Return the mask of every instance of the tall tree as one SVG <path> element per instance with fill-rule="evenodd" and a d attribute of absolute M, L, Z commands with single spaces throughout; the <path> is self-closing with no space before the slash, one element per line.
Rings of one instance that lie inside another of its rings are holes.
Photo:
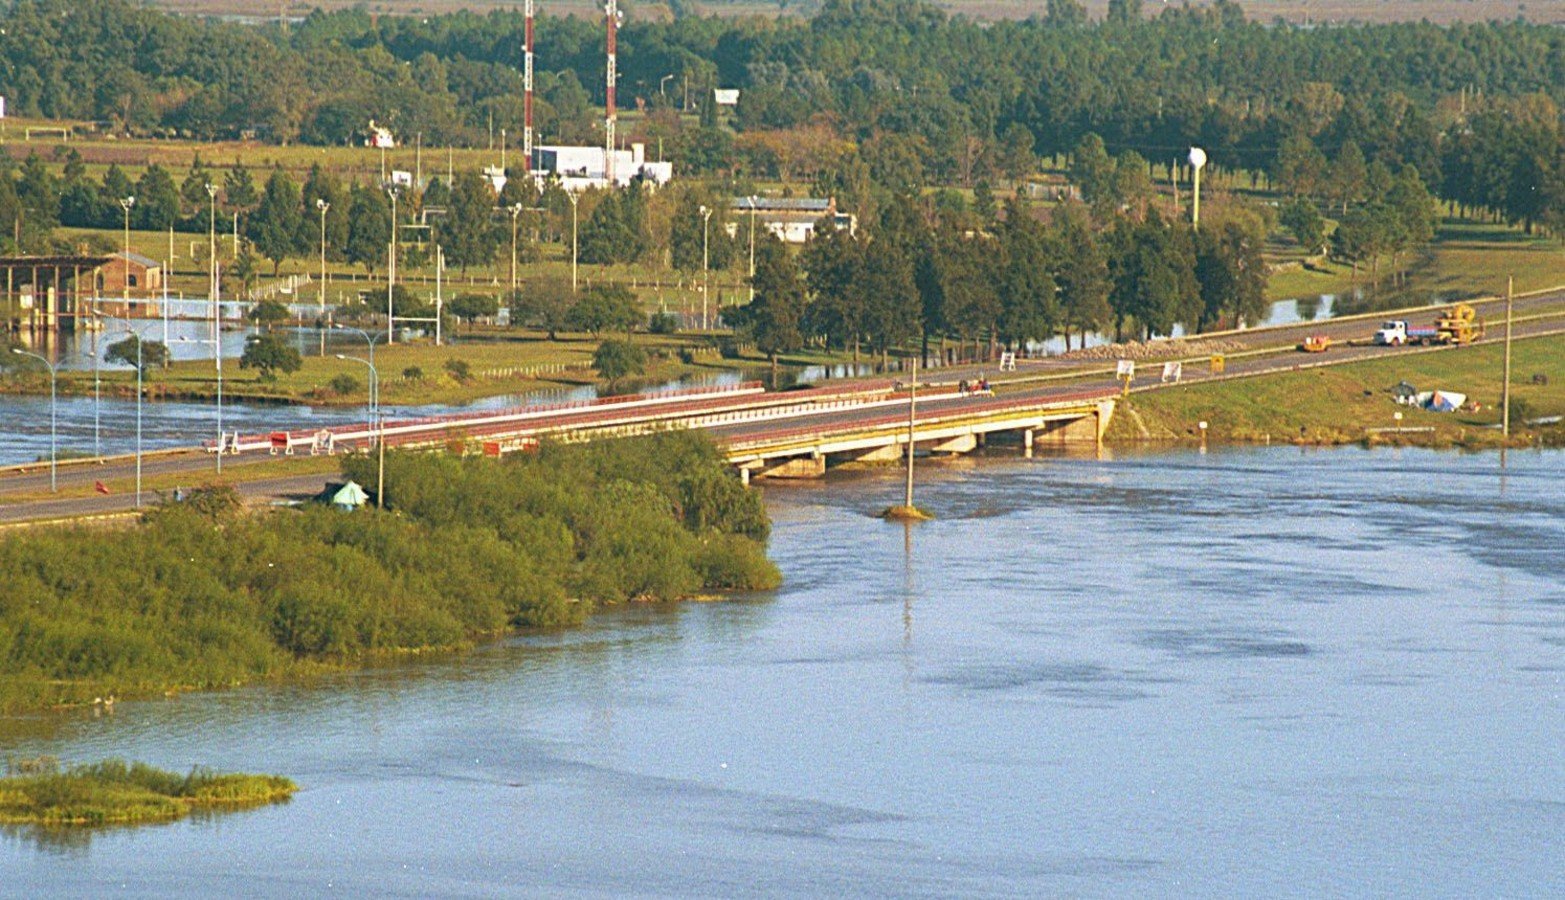
<path fill-rule="evenodd" d="M 752 281 L 755 291 L 754 300 L 736 311 L 736 317 L 741 328 L 770 359 L 773 383 L 776 383 L 779 354 L 802 347 L 803 339 L 800 327 L 806 304 L 806 285 L 797 263 L 786 247 L 768 232 L 758 238 L 755 274 Z"/>
<path fill-rule="evenodd" d="M 278 275 L 282 260 L 301 251 L 300 237 L 303 218 L 299 188 L 282 169 L 278 167 L 269 177 L 259 205 L 249 218 L 247 225 L 247 235 L 261 254 L 272 262 L 274 278 Z"/>
<path fill-rule="evenodd" d="M 487 264 L 493 261 L 498 250 L 500 230 L 495 215 L 495 195 L 489 182 L 476 171 L 466 170 L 456 176 L 446 216 L 440 221 L 438 231 L 440 241 L 448 258 L 465 272 L 469 266 Z"/>
<path fill-rule="evenodd" d="M 346 259 L 365 267 L 366 272 L 373 273 L 381 263 L 386 261 L 390 244 L 392 224 L 389 197 L 376 188 L 355 184 L 350 191 L 349 204 L 350 212 L 348 236 L 346 246 Z"/>
<path fill-rule="evenodd" d="M 134 211 L 134 219 L 138 228 L 146 230 L 163 231 L 172 227 L 179 219 L 180 201 L 178 190 L 170 174 L 161 165 L 154 163 L 146 169 L 136 186 L 136 205 Z"/>

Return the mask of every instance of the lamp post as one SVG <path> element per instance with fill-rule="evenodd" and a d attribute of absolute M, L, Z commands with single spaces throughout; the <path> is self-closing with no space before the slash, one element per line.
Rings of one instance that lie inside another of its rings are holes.
<path fill-rule="evenodd" d="M 396 276 L 396 263 L 397 211 L 399 195 L 398 191 L 394 187 L 386 189 L 392 203 L 391 232 L 388 261 L 387 338 L 388 344 L 394 344 L 394 310 L 393 301 Z"/>
<path fill-rule="evenodd" d="M 373 415 L 378 456 L 376 502 L 377 508 L 384 508 L 383 496 L 385 447 L 384 440 L 384 417 L 379 413 L 377 397 L 378 393 L 378 371 L 373 363 L 363 358 L 337 353 L 335 358 L 360 362 L 370 368 L 370 393 L 375 410 Z M 373 350 L 373 342 L 370 349 Z"/>
<path fill-rule="evenodd" d="M 749 200 L 751 225 L 749 239 L 749 277 L 750 281 L 749 294 L 749 302 L 753 303 L 755 296 L 754 280 L 755 272 L 755 250 L 757 198 L 752 195 Z"/>
<path fill-rule="evenodd" d="M 702 331 L 709 329 L 708 311 L 709 279 L 709 222 L 713 209 L 701 204 L 699 208 L 703 222 L 703 256 L 702 307 Z"/>
<path fill-rule="evenodd" d="M 216 428 L 217 432 L 216 467 L 217 474 L 221 476 L 224 448 L 222 418 L 222 374 L 220 340 L 220 283 L 217 266 L 215 232 L 215 202 L 218 191 L 217 185 L 208 182 L 204 187 L 209 196 L 210 209 L 209 220 L 209 292 L 212 303 L 211 341 L 213 349 L 217 388 L 216 397 Z"/>
<path fill-rule="evenodd" d="M 666 96 L 666 90 L 665 90 L 667 82 L 673 78 L 674 74 L 670 73 L 661 77 L 659 80 L 659 92 L 660 96 Z"/>
<path fill-rule="evenodd" d="M 224 451 L 224 446 L 222 420 L 222 372 L 220 364 L 216 369 L 217 381 L 217 389 L 215 413 L 216 417 L 217 442 L 215 446 L 216 450 L 216 472 L 220 477 L 222 470 L 222 458 Z M 214 343 L 211 339 L 204 339 L 184 337 L 174 339 L 181 343 L 191 343 L 195 344 Z M 214 351 L 215 355 L 220 357 L 220 353 Z"/>
<path fill-rule="evenodd" d="M 38 360 L 49 370 L 51 390 L 50 399 L 50 435 L 51 439 L 50 460 L 50 492 L 57 492 L 57 421 L 56 386 L 58 365 L 51 362 L 44 356 L 18 348 L 12 348 L 13 353 Z"/>
<path fill-rule="evenodd" d="M 518 257 L 517 240 L 517 230 L 519 214 L 525 208 L 520 201 L 508 208 L 511 215 L 511 247 L 510 270 L 510 289 L 511 297 L 510 302 L 515 302 L 515 296 L 517 289 L 517 261 Z"/>
<path fill-rule="evenodd" d="M 324 323 L 326 316 L 326 216 L 331 204 L 321 198 L 317 198 L 316 205 L 320 215 L 320 245 L 319 249 L 320 259 L 320 280 L 318 301 L 320 321 Z M 325 332 L 323 327 L 320 331 L 320 355 L 325 356 Z"/>
<path fill-rule="evenodd" d="M 136 338 L 136 422 L 135 467 L 135 507 L 139 509 L 142 505 L 142 437 L 143 371 L 144 367 L 143 352 L 144 338 L 142 332 L 134 327 L 127 316 L 124 320 L 126 326 L 125 335 Z"/>
<path fill-rule="evenodd" d="M 369 358 L 368 362 L 373 368 L 374 362 L 375 347 L 376 339 L 381 335 L 372 335 L 364 329 L 340 324 L 334 324 L 334 328 L 341 330 L 354 332 L 365 338 L 368 348 Z M 371 415 L 373 416 L 379 409 L 378 378 L 371 383 Z"/>
<path fill-rule="evenodd" d="M 579 198 L 575 193 L 567 192 L 567 196 L 571 204 L 572 212 L 572 264 L 571 273 L 573 294 L 577 292 L 578 274 L 578 206 Z"/>
<path fill-rule="evenodd" d="M 126 307 L 125 312 L 129 316 L 130 249 L 130 210 L 135 206 L 135 196 L 128 196 L 118 200 L 124 212 L 124 269 L 122 283 L 122 298 Z"/>

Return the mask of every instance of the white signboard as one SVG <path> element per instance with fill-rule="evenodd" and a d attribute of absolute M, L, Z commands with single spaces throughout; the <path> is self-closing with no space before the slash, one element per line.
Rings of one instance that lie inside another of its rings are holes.
<path fill-rule="evenodd" d="M 720 106 L 736 106 L 739 100 L 740 89 L 714 89 L 714 99 L 716 104 Z"/>
<path fill-rule="evenodd" d="M 1171 381 L 1177 383 L 1181 381 L 1182 377 L 1182 362 L 1164 362 L 1162 370 L 1161 381 L 1166 383 Z"/>
<path fill-rule="evenodd" d="M 1117 362 L 1116 377 L 1121 378 L 1133 378 L 1135 373 L 1135 363 L 1131 360 L 1120 360 Z"/>

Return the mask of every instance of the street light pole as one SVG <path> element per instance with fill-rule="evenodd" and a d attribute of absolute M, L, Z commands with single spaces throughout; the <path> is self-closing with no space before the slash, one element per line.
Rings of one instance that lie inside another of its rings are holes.
<path fill-rule="evenodd" d="M 378 402 L 374 399 L 378 393 L 378 371 L 372 361 L 357 357 L 343 354 L 337 354 L 335 358 L 360 362 L 370 368 L 371 386 L 370 393 L 375 410 L 372 415 L 376 432 L 376 442 L 378 449 L 376 504 L 378 508 L 384 509 L 383 495 L 384 483 L 385 436 L 384 417 L 378 410 Z M 373 353 L 373 341 L 370 346 Z"/>
<path fill-rule="evenodd" d="M 388 345 L 394 343 L 394 308 L 393 301 L 396 276 L 396 253 L 398 193 L 393 187 L 387 190 L 391 199 L 392 209 L 388 264 L 388 292 L 387 309 L 388 313 L 387 332 L 387 339 Z"/>
<path fill-rule="evenodd" d="M 749 262 L 749 276 L 750 280 L 749 295 L 749 302 L 753 303 L 755 298 L 754 278 L 755 274 L 755 247 L 756 225 L 756 211 L 757 199 L 754 195 L 749 198 L 751 225 L 750 231 Z"/>
<path fill-rule="evenodd" d="M 12 348 L 13 353 L 35 359 L 43 363 L 49 371 L 51 388 L 50 399 L 50 434 L 51 438 L 50 461 L 50 489 L 52 493 L 57 493 L 57 397 L 56 391 L 57 373 L 57 364 L 52 363 L 44 356 L 17 348 Z"/>
<path fill-rule="evenodd" d="M 320 330 L 320 355 L 325 356 L 325 331 L 323 326 L 326 318 L 326 214 L 330 207 L 330 203 L 321 198 L 317 198 L 316 204 L 320 214 L 320 280 L 318 300 L 319 304 Z"/>
<path fill-rule="evenodd" d="M 336 329 L 355 332 L 365 339 L 368 346 L 369 364 L 374 366 L 375 348 L 375 340 L 380 335 L 372 335 L 363 329 L 338 323 L 334 325 Z M 378 378 L 372 382 L 371 405 L 371 411 L 372 415 L 379 410 Z"/>
<path fill-rule="evenodd" d="M 515 296 L 517 289 L 517 231 L 519 214 L 524 208 L 522 203 L 518 202 L 510 207 L 512 227 L 511 233 L 510 284 L 511 299 L 507 302 L 515 302 Z"/>
<path fill-rule="evenodd" d="M 577 292 L 578 276 L 578 205 L 579 199 L 575 193 L 566 192 L 572 208 L 572 288 L 573 294 Z"/>
<path fill-rule="evenodd" d="M 213 347 L 217 389 L 216 394 L 216 427 L 217 433 L 216 456 L 216 473 L 221 476 L 224 448 L 222 418 L 222 375 L 220 337 L 220 284 L 217 265 L 215 233 L 215 202 L 219 187 L 212 183 L 206 183 L 204 187 L 209 196 L 209 293 L 212 303 L 211 342 Z"/>
<path fill-rule="evenodd" d="M 130 211 L 135 204 L 135 196 L 120 198 L 119 202 L 124 212 L 124 267 L 122 283 L 122 298 L 126 307 L 125 311 L 128 317 L 129 313 L 130 240 Z"/>
<path fill-rule="evenodd" d="M 709 330 L 708 307 L 709 283 L 709 222 L 713 210 L 703 204 L 699 207 L 703 220 L 703 263 L 702 302 L 702 331 Z"/>

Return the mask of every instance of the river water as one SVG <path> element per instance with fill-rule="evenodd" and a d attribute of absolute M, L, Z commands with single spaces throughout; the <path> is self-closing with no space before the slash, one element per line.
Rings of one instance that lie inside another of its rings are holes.
<path fill-rule="evenodd" d="M 750 896 L 1560 896 L 1565 887 L 1558 851 L 1565 836 L 1565 490 L 1565 454 L 1512 454 L 1503 475 L 1494 456 L 1410 450 L 1263 448 L 1074 458 L 968 460 L 924 469 L 919 500 L 940 518 L 907 529 L 868 515 L 900 497 L 900 477 L 890 469 L 765 488 L 784 588 L 727 602 L 635 607 L 603 614 L 582 630 L 523 636 L 462 656 L 290 684 L 119 705 L 115 712 L 0 720 L 0 754 L 135 758 L 161 765 L 286 773 L 303 786 L 290 804 L 167 826 L 64 834 L 0 831 L 0 895 Z"/>

